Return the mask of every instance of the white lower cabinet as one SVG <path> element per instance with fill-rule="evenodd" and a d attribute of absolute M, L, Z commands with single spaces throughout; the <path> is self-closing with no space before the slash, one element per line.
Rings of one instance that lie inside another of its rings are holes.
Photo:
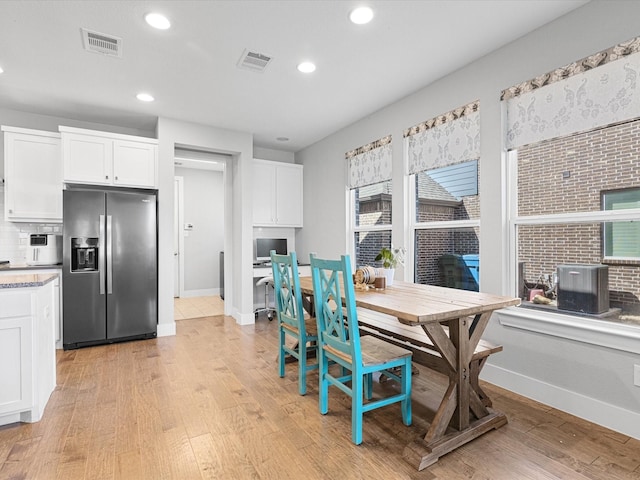
<path fill-rule="evenodd" d="M 56 385 L 54 323 L 56 315 L 54 282 L 50 281 L 41 286 L 20 288 L 0 288 L 0 386 L 0 425 L 18 422 L 35 422 L 40 420 L 48 400 Z"/>

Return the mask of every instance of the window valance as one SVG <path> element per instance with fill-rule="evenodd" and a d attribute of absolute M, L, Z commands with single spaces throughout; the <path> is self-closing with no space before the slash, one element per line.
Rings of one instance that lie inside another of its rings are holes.
<path fill-rule="evenodd" d="M 408 173 L 410 174 L 476 159 L 480 158 L 480 143 L 479 100 L 419 124 L 404 131 L 405 142 L 407 142 L 408 162 Z"/>
<path fill-rule="evenodd" d="M 392 175 L 392 136 L 389 135 L 371 143 L 345 153 L 345 157 L 348 163 L 348 174 L 347 185 L 351 189 L 382 182 L 391 179 Z"/>
<path fill-rule="evenodd" d="M 507 129 L 507 149 L 530 144 L 640 117 L 640 37 L 631 40 L 510 88 L 503 91 L 501 97 L 506 103 Z"/>

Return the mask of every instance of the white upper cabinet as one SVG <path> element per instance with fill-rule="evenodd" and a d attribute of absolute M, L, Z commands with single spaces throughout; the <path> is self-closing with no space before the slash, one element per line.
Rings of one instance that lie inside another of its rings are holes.
<path fill-rule="evenodd" d="M 8 221 L 21 222 L 36 222 L 57 223 L 62 222 L 62 167 L 60 137 L 58 133 L 2 126 L 4 134 L 5 201 L 5 217 Z"/>
<path fill-rule="evenodd" d="M 60 126 L 62 141 L 63 171 L 64 182 L 73 183 L 149 188 L 157 188 L 158 161 L 157 156 L 157 140 L 143 137 L 136 137 Z"/>
<path fill-rule="evenodd" d="M 254 159 L 253 166 L 253 226 L 303 227 L 303 166 L 300 165 Z"/>

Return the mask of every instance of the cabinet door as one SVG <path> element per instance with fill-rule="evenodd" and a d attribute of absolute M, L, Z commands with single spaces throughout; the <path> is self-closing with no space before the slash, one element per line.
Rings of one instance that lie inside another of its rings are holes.
<path fill-rule="evenodd" d="M 254 161 L 253 166 L 253 224 L 257 226 L 270 226 L 275 225 L 276 221 L 275 198 L 276 200 L 276 173 L 275 166 L 270 162 L 264 162 Z"/>
<path fill-rule="evenodd" d="M 5 197 L 5 217 L 11 221 L 25 221 L 62 222 L 62 166 L 59 136 L 39 135 L 5 132 L 5 178 L 6 182 Z"/>
<path fill-rule="evenodd" d="M 0 415 L 27 410 L 32 406 L 33 385 L 32 380 L 32 361 L 31 357 L 32 341 L 32 320 L 30 316 L 30 295 L 26 293 L 8 294 L 2 298 L 3 307 L 0 311 L 0 370 Z"/>
<path fill-rule="evenodd" d="M 297 227 L 303 227 L 303 171 L 302 167 L 295 165 L 278 165 L 276 168 L 276 222 L 278 226 Z"/>
<path fill-rule="evenodd" d="M 112 182 L 113 140 L 97 136 L 81 135 L 62 132 L 63 167 L 64 182 L 110 185 Z"/>
<path fill-rule="evenodd" d="M 157 146 L 150 144 L 140 142 L 119 140 L 114 140 L 113 165 L 114 185 L 138 187 L 155 188 L 157 184 Z"/>

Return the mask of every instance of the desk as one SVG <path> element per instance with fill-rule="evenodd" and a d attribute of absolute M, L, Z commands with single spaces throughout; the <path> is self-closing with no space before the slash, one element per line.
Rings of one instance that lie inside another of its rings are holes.
<path fill-rule="evenodd" d="M 506 416 L 486 406 L 471 385 L 469 371 L 471 358 L 493 311 L 520 303 L 520 299 L 470 291 L 396 281 L 393 285 L 381 290 L 355 291 L 356 306 L 396 316 L 400 323 L 423 328 L 441 355 L 449 377 L 449 385 L 424 438 L 418 439 L 405 447 L 403 455 L 406 460 L 421 470 L 437 461 L 439 457 L 492 429 L 498 428 L 507 423 Z M 313 296 L 312 277 L 300 277 L 302 294 Z M 444 327 L 448 327 L 448 335 Z"/>
<path fill-rule="evenodd" d="M 270 264 L 269 266 L 254 266 L 253 271 L 253 278 L 260 278 L 274 275 L 273 274 L 272 268 Z M 299 276 L 310 276 L 311 274 L 310 265 L 298 265 Z"/>

